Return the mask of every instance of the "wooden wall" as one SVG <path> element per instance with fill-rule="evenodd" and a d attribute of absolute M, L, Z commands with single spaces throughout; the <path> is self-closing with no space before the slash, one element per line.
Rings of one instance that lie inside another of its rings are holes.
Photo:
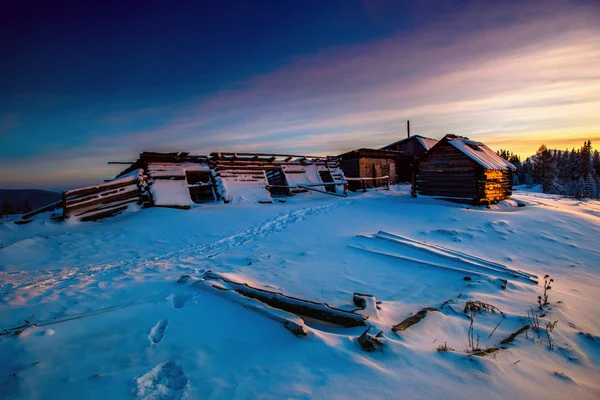
<path fill-rule="evenodd" d="M 485 196 L 481 199 L 492 202 L 508 199 L 512 194 L 512 171 L 509 170 L 505 171 L 495 171 L 489 170 L 485 172 Z"/>
<path fill-rule="evenodd" d="M 386 176 L 390 176 L 390 183 L 395 184 L 397 175 L 396 172 L 396 157 L 374 157 L 362 156 L 357 158 L 342 160 L 340 166 L 344 173 L 344 176 L 354 178 L 372 178 Z M 364 182 L 366 188 L 375 187 L 388 186 L 388 180 L 369 180 Z M 355 191 L 363 188 L 363 183 L 356 181 L 349 181 L 349 189 Z"/>
<path fill-rule="evenodd" d="M 118 179 L 100 185 L 72 190 L 63 192 L 63 217 L 68 218 L 75 217 L 82 221 L 93 221 L 119 214 L 126 210 L 131 204 L 144 202 L 147 198 L 146 183 L 147 177 L 140 168 Z"/>
<path fill-rule="evenodd" d="M 485 169 L 453 146 L 446 142 L 441 144 L 435 148 L 434 152 L 430 153 L 420 161 L 416 178 L 416 193 L 423 195 L 445 197 L 461 200 L 476 204 L 487 202 L 493 202 L 509 198 L 512 193 L 512 171 L 494 171 Z"/>

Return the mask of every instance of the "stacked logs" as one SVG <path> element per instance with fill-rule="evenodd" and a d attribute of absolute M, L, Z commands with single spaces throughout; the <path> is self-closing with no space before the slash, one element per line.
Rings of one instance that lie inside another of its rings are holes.
<path fill-rule="evenodd" d="M 63 216 L 66 218 L 76 218 L 82 221 L 95 221 L 104 218 L 114 216 L 121 213 L 134 203 L 143 204 L 147 199 L 147 177 L 140 168 L 130 173 L 112 181 L 106 182 L 100 185 L 77 189 L 63 192 L 62 196 L 63 210 Z"/>

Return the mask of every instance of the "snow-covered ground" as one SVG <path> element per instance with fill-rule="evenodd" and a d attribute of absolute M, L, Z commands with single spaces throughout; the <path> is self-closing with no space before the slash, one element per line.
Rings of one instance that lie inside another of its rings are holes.
<path fill-rule="evenodd" d="M 347 199 L 314 193 L 271 204 L 207 205 L 187 211 L 153 208 L 94 223 L 61 223 L 40 219 L 26 225 L 0 224 L 0 331 L 7 329 L 0 337 L 0 398 L 88 399 L 153 398 L 167 399 L 398 398 L 591 398 L 600 398 L 600 302 L 597 295 L 600 284 L 600 202 L 575 200 L 517 190 L 513 198 L 528 204 L 521 208 L 512 200 L 487 208 L 474 208 L 426 198 L 411 198 L 405 185 L 392 190 L 352 194 Z M 366 328 L 344 328 L 307 321 L 308 337 L 296 337 L 278 322 L 228 299 L 217 291 L 203 290 L 175 283 L 183 274 L 200 277 L 209 269 L 236 281 L 352 311 L 352 292 L 373 294 L 382 304 L 368 316 L 372 334 L 383 331 L 383 345 L 375 352 L 364 352 L 356 340 Z M 467 353 L 470 319 L 463 311 L 466 301 L 480 300 L 504 312 L 476 312 L 472 332 L 481 349 L 500 348 L 500 341 L 528 323 L 527 310 L 536 309 L 545 273 L 554 279 L 545 311 L 540 318 L 540 335 L 531 329 L 497 351 L 480 358 Z M 391 327 L 427 306 L 440 309 L 404 331 L 392 332 Z M 537 285 L 508 271 L 499 265 L 539 276 Z M 544 324 L 558 321 L 550 335 L 555 349 L 550 350 Z M 468 263 L 476 256 L 498 264 Z M 444 342 L 455 351 L 435 351 Z"/>

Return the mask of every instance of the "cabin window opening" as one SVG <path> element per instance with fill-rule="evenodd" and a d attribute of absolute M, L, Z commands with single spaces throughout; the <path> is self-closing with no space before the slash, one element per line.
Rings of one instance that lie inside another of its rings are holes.
<path fill-rule="evenodd" d="M 195 204 L 200 204 L 214 201 L 216 197 L 214 189 L 214 183 L 209 171 L 187 171 L 185 172 L 191 199 Z"/>
<path fill-rule="evenodd" d="M 266 171 L 267 180 L 269 185 L 268 191 L 273 195 L 284 196 L 290 196 L 290 191 L 288 183 L 284 175 L 282 168 L 274 168 Z"/>
<path fill-rule="evenodd" d="M 320 170 L 319 172 L 320 178 L 323 183 L 333 183 L 334 179 L 332 175 L 330 170 L 326 169 L 327 170 Z M 325 185 L 325 190 L 328 192 L 335 193 L 335 186 L 333 185 Z"/>

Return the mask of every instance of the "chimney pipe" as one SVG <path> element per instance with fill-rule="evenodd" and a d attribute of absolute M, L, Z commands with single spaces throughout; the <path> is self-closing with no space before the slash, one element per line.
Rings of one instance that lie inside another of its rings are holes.
<path fill-rule="evenodd" d="M 410 122 L 411 121 L 407 120 L 407 137 L 410 138 Z"/>

